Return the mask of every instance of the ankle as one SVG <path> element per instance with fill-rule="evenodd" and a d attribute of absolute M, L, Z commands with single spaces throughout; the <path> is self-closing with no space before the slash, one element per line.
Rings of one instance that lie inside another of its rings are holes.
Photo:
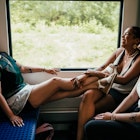
<path fill-rule="evenodd" d="M 103 79 L 104 80 L 100 80 L 101 85 L 106 86 L 108 84 L 107 80 Z"/>

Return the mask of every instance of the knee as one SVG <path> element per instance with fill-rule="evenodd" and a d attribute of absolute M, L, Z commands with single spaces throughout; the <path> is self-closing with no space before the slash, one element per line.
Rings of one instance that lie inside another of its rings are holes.
<path fill-rule="evenodd" d="M 57 83 L 58 80 L 59 82 L 60 78 L 58 77 L 54 77 L 50 79 L 52 80 L 51 81 L 55 84 Z"/>
<path fill-rule="evenodd" d="M 82 101 L 82 102 L 86 102 L 90 100 L 91 99 L 91 95 L 90 94 L 92 91 L 89 90 L 87 91 L 83 94 Z"/>
<path fill-rule="evenodd" d="M 94 103 L 95 102 L 97 97 L 95 97 L 99 95 L 95 92 L 93 91 L 95 90 L 90 90 L 86 91 L 83 95 L 82 102 L 90 102 Z"/>

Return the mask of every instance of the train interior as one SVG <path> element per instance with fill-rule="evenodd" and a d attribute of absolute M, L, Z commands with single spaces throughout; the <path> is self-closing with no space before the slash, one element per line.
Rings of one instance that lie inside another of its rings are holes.
<path fill-rule="evenodd" d="M 81 100 L 81 96 L 73 98 L 68 98 L 57 101 L 52 102 L 41 106 L 40 111 L 38 122 L 39 125 L 46 122 L 52 124 L 54 128 L 55 132 L 54 135 L 53 140 L 75 140 L 76 138 L 77 121 L 78 117 L 78 110 L 79 104 Z M 139 0 L 124 0 L 123 3 L 123 12 L 121 25 L 122 29 L 122 31 L 127 27 L 133 25 L 140 26 L 140 18 L 139 20 L 140 12 L 140 4 Z M 6 5 L 5 0 L 0 0 L 0 49 L 3 51 L 9 52 L 9 42 L 7 26 Z M 31 74 L 24 74 L 25 81 L 31 84 L 36 84 L 52 77 L 52 75 L 46 75 L 43 73 L 33 73 Z M 78 75 L 84 72 L 85 71 L 80 71 L 76 70 L 78 71 L 62 71 L 58 72 L 58 76 L 63 77 L 73 77 Z"/>

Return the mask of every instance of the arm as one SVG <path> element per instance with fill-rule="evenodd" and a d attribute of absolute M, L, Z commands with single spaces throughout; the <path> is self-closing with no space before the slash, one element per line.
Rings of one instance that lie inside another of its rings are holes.
<path fill-rule="evenodd" d="M 1 90 L 2 92 L 1 87 L 1 81 L 0 84 L 0 106 L 1 108 L 12 123 L 14 127 L 16 125 L 20 127 L 24 125 L 22 118 L 21 118 L 18 116 L 14 115 L 14 114 L 8 105 L 4 97 L 3 96 Z"/>
<path fill-rule="evenodd" d="M 34 67 L 24 66 L 20 64 L 17 62 L 15 63 L 19 66 L 21 73 L 31 73 L 40 72 L 44 72 L 52 74 L 58 74 L 56 73 L 60 71 L 59 70 L 54 68 L 55 69 L 50 69 L 44 68 Z"/>
<path fill-rule="evenodd" d="M 136 90 L 136 84 L 135 86 L 131 92 L 121 103 L 113 112 L 113 113 L 117 113 L 124 112 L 128 109 L 135 103 L 137 102 L 139 98 Z M 139 81 L 140 83 L 140 80 L 138 80 Z"/>
<path fill-rule="evenodd" d="M 121 103 L 112 113 L 108 112 L 99 114 L 94 117 L 94 118 L 100 120 L 98 119 L 102 120 L 100 119 L 109 120 L 115 120 L 125 122 L 140 122 L 140 112 L 122 113 L 124 112 L 128 109 L 135 103 L 138 101 L 139 97 L 137 93 L 136 88 L 139 81 L 140 83 L 140 77 L 139 79 L 135 86 L 131 92 Z"/>
<path fill-rule="evenodd" d="M 140 122 L 140 112 L 134 112 L 130 113 L 122 113 L 112 114 L 110 118 L 112 119 L 110 120 L 114 120 L 118 121 L 131 123 L 132 122 Z"/>
<path fill-rule="evenodd" d="M 140 112 L 136 112 L 126 113 L 115 113 L 115 114 L 108 112 L 104 113 L 102 113 L 95 116 L 94 119 L 99 120 L 110 120 L 124 122 L 130 123 L 135 122 L 140 122 Z"/>
<path fill-rule="evenodd" d="M 140 74 L 139 70 L 140 68 L 140 54 L 136 59 L 132 66 L 129 69 L 124 75 L 120 75 L 118 74 L 115 79 L 114 82 L 120 84 L 126 84 L 136 77 Z M 93 76 L 96 71 L 96 75 L 97 75 L 101 76 L 98 78 L 103 78 L 109 75 L 105 75 L 107 74 L 102 72 L 109 64 L 114 62 L 118 55 L 122 52 L 122 48 L 120 48 L 114 53 L 113 53 L 111 57 L 107 60 L 105 64 L 98 68 L 97 68 L 95 72 L 93 72 Z M 119 73 L 123 70 L 122 69 L 126 67 L 124 63 L 123 64 L 123 60 L 119 65 L 117 69 Z M 92 72 L 91 72 L 87 75 L 92 75 Z"/>
<path fill-rule="evenodd" d="M 89 76 L 95 76 L 99 78 L 100 80 L 100 78 L 104 78 L 108 76 L 108 75 L 105 70 L 107 66 L 108 66 L 115 61 L 118 56 L 123 50 L 122 48 L 118 48 L 109 58 L 103 65 L 98 68 L 94 70 L 88 70 L 84 73 L 87 74 Z"/>
<path fill-rule="evenodd" d="M 140 112 L 128 113 L 120 113 L 125 111 L 130 107 L 136 102 L 139 100 L 139 97 L 136 90 L 137 84 L 136 84 L 132 91 L 131 92 L 122 102 L 112 113 L 111 118 L 112 120 L 116 120 L 126 122 L 140 122 Z M 138 82 L 136 83 L 140 82 L 140 77 L 138 81 Z"/>

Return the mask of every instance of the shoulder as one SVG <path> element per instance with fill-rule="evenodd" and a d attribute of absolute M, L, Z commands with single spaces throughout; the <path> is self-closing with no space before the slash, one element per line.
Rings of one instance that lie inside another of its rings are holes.
<path fill-rule="evenodd" d="M 116 55 L 117 58 L 123 51 L 124 53 L 124 48 L 121 47 L 117 49 L 115 53 Z"/>
<path fill-rule="evenodd" d="M 0 52 L 0 54 L 4 54 L 8 55 L 8 53 L 6 52 Z"/>
<path fill-rule="evenodd" d="M 9 56 L 7 52 L 0 52 L 0 55 L 5 56 Z"/>

